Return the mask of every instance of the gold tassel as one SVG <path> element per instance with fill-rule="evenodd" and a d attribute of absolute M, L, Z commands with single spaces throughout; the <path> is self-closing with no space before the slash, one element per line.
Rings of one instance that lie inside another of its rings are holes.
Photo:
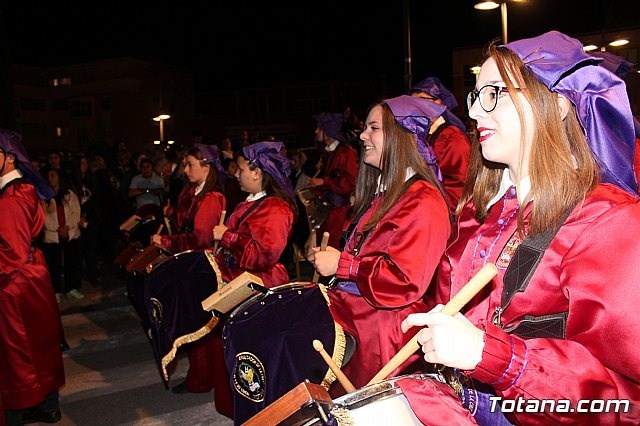
<path fill-rule="evenodd" d="M 342 367 L 342 365 L 346 348 L 346 340 L 342 326 L 335 321 L 334 320 L 335 330 L 335 334 L 334 347 L 332 355 L 332 359 L 338 367 Z M 332 370 L 329 367 L 323 379 L 321 385 L 328 390 L 330 386 L 337 378 Z M 326 286 L 322 284 L 317 284 L 328 306 L 331 304 L 328 295 Z"/>
<path fill-rule="evenodd" d="M 335 417 L 337 421 L 339 426 L 354 426 L 354 423 L 347 408 L 333 408 L 330 413 Z"/>

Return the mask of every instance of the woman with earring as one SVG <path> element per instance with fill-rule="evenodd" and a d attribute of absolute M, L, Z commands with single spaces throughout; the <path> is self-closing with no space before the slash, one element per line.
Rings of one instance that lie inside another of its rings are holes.
<path fill-rule="evenodd" d="M 242 148 L 242 153 L 237 157 L 238 170 L 236 174 L 242 190 L 249 193 L 247 200 L 239 204 L 224 225 L 218 225 L 213 228 L 214 241 L 220 241 L 220 249 L 216 256 L 225 281 L 229 282 L 245 271 L 260 277 L 267 288 L 289 283 L 289 275 L 285 266 L 278 261 L 291 235 L 292 225 L 297 212 L 291 181 L 289 177 L 292 161 L 280 153 L 283 142 L 259 142 Z"/>

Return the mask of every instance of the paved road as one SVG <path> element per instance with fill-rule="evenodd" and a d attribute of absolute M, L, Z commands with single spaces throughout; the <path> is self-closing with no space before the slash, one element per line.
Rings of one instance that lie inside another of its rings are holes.
<path fill-rule="evenodd" d="M 102 268 L 102 287 L 93 287 L 84 282 L 82 290 L 88 297 L 79 301 L 63 300 L 60 306 L 66 337 L 71 348 L 64 353 L 66 384 L 61 391 L 62 425 L 203 425 L 232 426 L 233 421 L 217 413 L 213 403 L 213 393 L 176 395 L 165 388 L 155 362 L 152 349 L 133 309 L 125 296 L 124 279 L 120 272 L 107 266 Z M 188 365 L 186 358 L 178 357 L 176 369 L 172 376 L 170 386 L 180 383 L 185 376 Z"/>

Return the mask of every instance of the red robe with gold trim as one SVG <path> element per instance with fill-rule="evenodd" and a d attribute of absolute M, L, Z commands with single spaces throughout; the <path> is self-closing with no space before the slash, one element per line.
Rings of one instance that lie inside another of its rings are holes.
<path fill-rule="evenodd" d="M 455 211 L 458 201 L 461 197 L 462 191 L 466 178 L 470 159 L 471 145 L 467 135 L 460 129 L 453 125 L 447 125 L 434 140 L 428 139 L 434 150 L 443 179 L 443 185 L 447 198 L 447 203 L 452 211 Z"/>
<path fill-rule="evenodd" d="M 450 224 L 447 206 L 439 190 L 423 179 L 413 183 L 370 233 L 355 256 L 351 254 L 355 245 L 362 236 L 362 228 L 380 204 L 381 199 L 374 200 L 370 208 L 362 217 L 340 258 L 336 275 L 339 280 L 356 282 L 361 295 L 357 295 L 338 289 L 329 292 L 331 303 L 330 308 L 336 320 L 348 332 L 356 337 L 358 343 L 354 355 L 344 368 L 344 372 L 356 388 L 364 386 L 416 333 L 402 333 L 400 324 L 408 314 L 427 311 L 422 298 L 427 289 L 444 250 L 450 234 Z M 410 366 L 415 371 L 417 367 L 414 363 L 419 362 L 420 356 L 416 353 L 395 372 L 405 372 Z"/>
<path fill-rule="evenodd" d="M 289 283 L 289 275 L 285 266 L 278 261 L 291 235 L 294 216 L 292 209 L 285 201 L 277 197 L 269 196 L 264 199 L 249 202 L 245 201 L 239 204 L 226 223 L 228 228 L 220 242 L 220 247 L 224 249 L 219 251 L 216 258 L 225 281 L 228 282 L 246 271 L 260 277 L 267 288 Z M 256 201 L 261 204 L 239 222 L 244 214 Z M 225 257 L 230 254 L 233 258 L 230 263 Z"/>
<path fill-rule="evenodd" d="M 631 406 L 628 413 L 526 413 L 511 413 L 509 418 L 518 424 L 535 425 L 562 424 L 617 424 L 640 425 L 640 329 L 637 318 L 640 283 L 640 241 L 640 200 L 612 185 L 602 183 L 574 209 L 549 245 L 525 291 L 517 292 L 501 317 L 502 328 L 492 325 L 491 318 L 501 299 L 505 271 L 519 242 L 514 235 L 517 223 L 518 199 L 508 193 L 492 207 L 485 222 L 481 224 L 473 217 L 473 207 L 467 206 L 459 218 L 459 236 L 446 251 L 438 278 L 438 302 L 445 303 L 487 262 L 493 262 L 498 266 L 499 274 L 482 294 L 468 304 L 465 317 L 486 331 L 482 360 L 470 376 L 493 387 L 498 395 L 506 399 L 567 399 L 575 409 L 579 400 L 630 400 Z M 567 311 L 565 338 L 520 338 L 501 329 L 517 325 L 527 316 L 541 317 Z"/>
<path fill-rule="evenodd" d="M 0 194 L 0 398 L 5 409 L 21 409 L 41 403 L 47 394 L 56 391 L 65 383 L 63 363 L 60 346 L 63 337 L 60 315 L 46 263 L 41 251 L 32 244 L 42 230 L 44 223 L 44 214 L 33 185 L 20 180 L 9 183 Z"/>

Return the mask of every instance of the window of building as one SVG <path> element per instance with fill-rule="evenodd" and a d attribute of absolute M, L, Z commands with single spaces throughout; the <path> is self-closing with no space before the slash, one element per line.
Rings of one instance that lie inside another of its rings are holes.
<path fill-rule="evenodd" d="M 53 87 L 64 86 L 70 86 L 71 84 L 71 77 L 57 77 L 51 79 L 51 84 Z"/>
<path fill-rule="evenodd" d="M 41 111 L 46 111 L 46 100 L 42 99 L 26 98 L 20 98 L 20 107 L 22 110 Z"/>
<path fill-rule="evenodd" d="M 93 115 L 93 103 L 91 99 L 74 99 L 69 101 L 69 109 L 71 117 L 85 117 Z"/>

